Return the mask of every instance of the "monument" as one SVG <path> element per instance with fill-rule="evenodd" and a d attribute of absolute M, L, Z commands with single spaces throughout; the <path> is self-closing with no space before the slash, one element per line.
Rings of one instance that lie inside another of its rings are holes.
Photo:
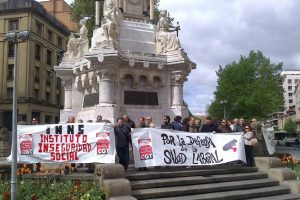
<path fill-rule="evenodd" d="M 103 7 L 104 15 L 100 27 L 94 30 L 90 48 L 88 47 L 87 30 L 85 26 L 85 19 L 81 20 L 80 33 L 71 33 L 68 45 L 68 49 L 59 65 L 55 67 L 56 74 L 62 79 L 64 86 L 64 108 L 61 112 L 61 122 L 66 122 L 69 115 L 74 115 L 77 119 L 81 119 L 85 122 L 89 120 L 95 120 L 97 115 L 102 115 L 104 119 L 114 122 L 117 117 L 127 114 L 136 122 L 140 116 L 151 116 L 156 125 L 161 124 L 164 115 L 168 115 L 172 118 L 177 115 L 188 116 L 188 111 L 183 102 L 183 85 L 192 69 L 197 66 L 191 61 L 183 50 L 176 33 L 177 27 L 172 26 L 167 19 L 167 11 L 161 11 L 157 25 L 152 24 L 154 17 L 154 0 L 105 0 Z M 95 7 L 97 13 L 100 7 Z"/>

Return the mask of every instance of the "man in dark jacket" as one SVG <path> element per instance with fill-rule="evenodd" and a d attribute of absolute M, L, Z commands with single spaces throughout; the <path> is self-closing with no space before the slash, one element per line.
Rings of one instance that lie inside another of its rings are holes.
<path fill-rule="evenodd" d="M 172 123 L 173 130 L 176 130 L 181 131 L 182 130 L 181 117 L 182 116 L 175 116 L 174 121 Z"/>
<path fill-rule="evenodd" d="M 116 144 L 116 148 L 117 154 L 119 158 L 119 163 L 124 166 L 126 172 L 129 162 L 129 145 L 131 142 L 131 134 L 130 136 L 131 129 L 126 126 L 125 126 L 122 118 L 118 118 L 117 120 L 117 124 L 114 128 L 115 140 Z"/>
<path fill-rule="evenodd" d="M 123 118 L 124 125 L 130 128 L 136 128 L 134 121 L 131 120 L 128 115 L 124 115 Z"/>
<path fill-rule="evenodd" d="M 207 116 L 206 119 L 205 125 L 204 123 L 203 125 L 200 132 L 216 132 L 217 128 L 218 128 L 216 124 L 214 124 L 211 117 L 209 116 Z"/>
<path fill-rule="evenodd" d="M 164 120 L 161 126 L 161 129 L 173 129 L 173 127 L 171 123 L 170 122 L 170 116 L 166 115 L 167 116 L 164 116 L 163 120 Z"/>

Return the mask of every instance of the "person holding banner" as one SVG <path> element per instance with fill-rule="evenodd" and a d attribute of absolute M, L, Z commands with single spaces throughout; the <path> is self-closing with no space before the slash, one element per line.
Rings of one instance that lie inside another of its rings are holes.
<path fill-rule="evenodd" d="M 245 132 L 244 130 L 243 136 L 245 144 L 245 150 L 247 166 L 249 167 L 254 166 L 253 149 L 252 150 L 253 146 L 252 148 L 251 143 L 250 141 L 255 137 L 253 132 L 252 131 L 251 127 L 248 125 L 245 126 Z"/>
<path fill-rule="evenodd" d="M 129 145 L 131 142 L 131 134 L 130 136 L 131 129 L 124 124 L 123 118 L 118 118 L 117 120 L 117 124 L 114 128 L 115 139 L 116 147 L 117 154 L 119 158 L 119 162 L 124 168 L 126 172 L 128 167 L 129 161 Z"/>
<path fill-rule="evenodd" d="M 161 129 L 173 129 L 173 127 L 171 123 L 170 122 L 170 116 L 166 115 L 165 115 L 163 119 L 163 122 L 161 126 Z"/>
<path fill-rule="evenodd" d="M 200 131 L 201 132 L 216 132 L 218 127 L 217 126 L 217 125 L 213 123 L 212 118 L 209 116 L 206 117 L 205 125 L 204 123 Z"/>

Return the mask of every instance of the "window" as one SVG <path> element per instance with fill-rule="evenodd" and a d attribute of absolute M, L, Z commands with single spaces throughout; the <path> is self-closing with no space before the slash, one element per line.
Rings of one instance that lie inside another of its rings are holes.
<path fill-rule="evenodd" d="M 57 116 L 55 116 L 55 124 L 58 124 L 59 122 L 59 117 Z"/>
<path fill-rule="evenodd" d="M 13 19 L 15 20 L 9 20 L 9 31 L 14 31 L 19 29 L 19 20 L 17 19 Z"/>
<path fill-rule="evenodd" d="M 48 65 L 52 65 L 52 51 L 51 50 L 47 50 L 47 63 Z"/>
<path fill-rule="evenodd" d="M 46 85 L 49 86 L 51 85 L 51 72 L 49 71 L 47 71 L 46 78 Z"/>
<path fill-rule="evenodd" d="M 47 102 L 51 102 L 50 96 L 50 92 L 46 92 L 46 100 Z"/>
<path fill-rule="evenodd" d="M 13 88 L 11 87 L 9 88 L 7 88 L 7 99 L 12 100 L 13 98 Z"/>
<path fill-rule="evenodd" d="M 62 58 L 61 55 L 57 54 L 56 59 L 57 62 L 56 63 L 57 67 L 61 61 Z"/>
<path fill-rule="evenodd" d="M 292 86 L 288 86 L 288 90 L 291 91 L 292 91 Z"/>
<path fill-rule="evenodd" d="M 61 80 L 58 76 L 56 84 L 56 89 L 59 91 L 61 88 Z"/>
<path fill-rule="evenodd" d="M 8 64 L 8 68 L 7 79 L 9 80 L 13 80 L 14 76 L 14 64 Z"/>
<path fill-rule="evenodd" d="M 37 100 L 39 100 L 39 90 L 38 89 L 34 89 L 34 98 Z"/>
<path fill-rule="evenodd" d="M 36 60 L 40 60 L 41 52 L 41 46 L 38 44 L 36 44 L 35 47 L 35 58 Z"/>
<path fill-rule="evenodd" d="M 38 35 L 42 36 L 43 27 L 41 23 L 37 22 L 36 21 L 35 27 L 35 31 Z"/>
<path fill-rule="evenodd" d="M 48 30 L 47 37 L 48 35 L 48 41 L 51 42 L 52 42 L 53 36 L 53 35 L 52 31 Z"/>
<path fill-rule="evenodd" d="M 51 124 L 52 118 L 53 117 L 49 115 L 45 115 L 45 123 L 47 124 Z"/>
<path fill-rule="evenodd" d="M 60 95 L 56 95 L 56 103 L 59 107 L 60 105 L 61 102 L 60 101 Z"/>
<path fill-rule="evenodd" d="M 288 93 L 288 96 L 291 97 L 292 97 L 293 93 Z"/>
<path fill-rule="evenodd" d="M 14 44 L 12 43 L 8 43 L 8 57 L 14 57 Z"/>
<path fill-rule="evenodd" d="M 57 39 L 57 45 L 62 48 L 62 38 L 58 36 Z"/>
<path fill-rule="evenodd" d="M 292 104 L 293 103 L 293 99 L 289 99 L 289 103 Z"/>
<path fill-rule="evenodd" d="M 40 67 L 39 66 L 35 66 L 34 73 L 34 78 L 35 82 L 37 82 L 38 83 L 40 79 Z"/>
<path fill-rule="evenodd" d="M 296 84 L 300 83 L 300 79 L 295 79 L 294 82 Z"/>
<path fill-rule="evenodd" d="M 288 79 L 288 84 L 291 84 L 292 82 L 292 80 L 290 79 Z"/>

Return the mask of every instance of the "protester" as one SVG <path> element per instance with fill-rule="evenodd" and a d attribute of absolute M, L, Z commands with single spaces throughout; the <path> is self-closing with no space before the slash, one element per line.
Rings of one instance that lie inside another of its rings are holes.
<path fill-rule="evenodd" d="M 239 121 L 239 123 L 235 128 L 233 132 L 243 132 L 245 129 L 245 120 L 242 118 L 240 118 Z"/>
<path fill-rule="evenodd" d="M 102 116 L 100 115 L 98 115 L 96 119 L 96 122 L 102 122 Z"/>
<path fill-rule="evenodd" d="M 68 116 L 67 122 L 65 123 L 75 123 L 75 116 Z M 71 166 L 74 170 L 74 172 L 77 172 L 76 165 L 75 163 L 72 163 Z M 69 170 L 67 165 L 65 165 L 65 172 L 68 172 Z"/>
<path fill-rule="evenodd" d="M 219 133 L 228 133 L 232 132 L 232 131 L 227 122 L 226 119 L 222 119 L 220 123 L 216 132 Z"/>
<path fill-rule="evenodd" d="M 174 120 L 171 125 L 172 125 L 174 131 L 175 130 L 181 131 L 182 130 L 181 117 L 182 116 L 176 116 L 175 115 Z"/>
<path fill-rule="evenodd" d="M 188 132 L 189 126 L 190 117 L 187 117 L 182 120 L 182 124 L 181 131 Z"/>
<path fill-rule="evenodd" d="M 32 120 L 31 124 L 34 125 L 39 125 L 39 119 L 35 117 L 33 117 Z M 37 163 L 36 164 L 36 171 L 39 172 L 41 171 L 41 163 L 39 162 Z"/>
<path fill-rule="evenodd" d="M 216 132 L 217 128 L 218 128 L 216 124 L 214 124 L 211 117 L 209 116 L 207 116 L 206 119 L 205 124 L 203 124 L 203 126 L 201 128 L 200 132 Z"/>
<path fill-rule="evenodd" d="M 163 119 L 163 122 L 161 126 L 161 129 L 173 129 L 172 124 L 170 122 L 170 116 L 166 115 L 165 115 Z"/>
<path fill-rule="evenodd" d="M 130 128 L 133 129 L 131 128 L 135 128 L 135 124 L 134 121 L 131 120 L 128 115 L 124 115 L 123 118 L 124 125 L 125 125 Z"/>
<path fill-rule="evenodd" d="M 230 127 L 232 131 L 232 132 L 236 132 L 236 127 L 237 127 L 239 123 L 239 119 L 238 118 L 234 118 L 234 119 L 231 125 L 230 126 Z"/>
<path fill-rule="evenodd" d="M 189 121 L 189 127 L 188 132 L 194 133 L 198 133 L 199 131 L 198 127 L 196 127 L 195 122 L 195 118 L 191 117 Z"/>
<path fill-rule="evenodd" d="M 33 117 L 32 120 L 31 124 L 34 125 L 38 125 L 39 123 L 39 119 L 35 117 Z"/>
<path fill-rule="evenodd" d="M 245 144 L 245 150 L 247 166 L 254 166 L 253 150 L 251 144 L 250 140 L 254 138 L 254 133 L 252 131 L 251 127 L 247 125 L 246 124 L 245 129 L 243 135 L 244 140 Z"/>
<path fill-rule="evenodd" d="M 116 148 L 117 154 L 119 158 L 119 162 L 124 168 L 126 172 L 127 170 L 130 158 L 129 155 L 129 144 L 131 143 L 130 128 L 125 125 L 123 120 L 122 118 L 118 118 L 117 120 L 117 124 L 114 128 L 115 140 L 116 144 Z"/>
<path fill-rule="evenodd" d="M 139 126 L 138 124 L 137 128 L 147 128 L 148 127 L 145 123 L 145 118 L 144 117 L 140 117 L 139 120 Z"/>
<path fill-rule="evenodd" d="M 197 118 L 196 120 L 195 118 L 195 126 L 197 130 L 197 132 L 200 132 L 201 128 L 201 119 Z"/>
<path fill-rule="evenodd" d="M 145 122 L 146 126 L 150 128 L 155 128 L 155 126 L 152 122 L 152 117 L 148 116 L 147 118 L 146 116 Z"/>

